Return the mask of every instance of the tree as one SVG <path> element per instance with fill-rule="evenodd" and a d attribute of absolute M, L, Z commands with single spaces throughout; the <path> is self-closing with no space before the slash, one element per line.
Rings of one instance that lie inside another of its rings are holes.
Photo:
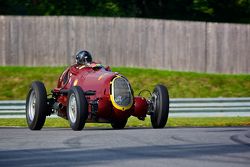
<path fill-rule="evenodd" d="M 250 23 L 250 0 L 175 0 L 0 0 L 0 14 L 3 15 L 66 15 L 89 16 L 135 17 L 168 19 L 209 21 L 230 22 L 241 22 Z"/>

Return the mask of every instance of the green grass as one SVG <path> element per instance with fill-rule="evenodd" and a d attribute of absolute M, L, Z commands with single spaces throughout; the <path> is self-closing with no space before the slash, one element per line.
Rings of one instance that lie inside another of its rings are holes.
<path fill-rule="evenodd" d="M 244 126 L 250 126 L 250 117 L 214 117 L 210 118 L 169 118 L 168 122 L 166 127 L 213 127 Z M 0 119 L 0 127 L 27 127 L 26 120 L 23 118 L 10 118 L 6 119 Z M 48 120 L 47 118 L 44 127 L 58 127 L 69 128 L 69 126 L 68 121 L 61 118 L 49 118 Z M 141 121 L 134 117 L 131 117 L 128 122 L 126 126 L 127 127 L 151 127 L 151 123 L 149 117 L 147 117 L 145 121 Z M 111 125 L 109 124 L 92 123 L 88 123 L 84 126 L 87 128 L 94 127 L 111 128 Z"/>
<path fill-rule="evenodd" d="M 215 74 L 209 74 L 189 72 L 179 72 L 160 70 L 133 68 L 117 67 L 111 69 L 122 74 L 128 78 L 136 94 L 137 94 L 143 89 L 153 90 L 154 86 L 159 83 L 166 85 L 169 89 L 170 97 L 174 98 L 181 97 L 188 97 L 192 98 L 203 97 L 250 97 L 250 75 L 237 75 Z M 45 83 L 48 93 L 56 86 L 58 77 L 66 67 L 0 67 L 0 100 L 8 100 L 25 99 L 31 82 L 35 80 L 39 80 Z M 172 127 L 188 127 L 199 126 L 203 127 L 218 126 L 250 126 L 250 117 L 226 117 L 222 118 L 169 118 L 167 126 Z M 26 120 L 24 119 L 0 119 L 0 126 L 16 126 L 27 127 Z M 69 127 L 68 122 L 61 118 L 50 118 L 46 120 L 45 127 Z M 131 117 L 127 123 L 127 127 L 152 127 L 149 118 L 144 121 L 139 121 L 137 118 Z M 104 124 L 88 123 L 85 127 L 98 127 L 111 128 L 110 124 Z"/>
<path fill-rule="evenodd" d="M 121 67 L 119 68 L 112 68 L 112 71 L 116 71 L 119 72 L 128 78 L 136 94 L 138 94 L 140 90 L 145 89 L 152 90 L 156 84 L 160 83 L 169 87 L 170 97 L 174 98 L 181 97 L 250 97 L 250 75 L 236 75 L 214 74 L 209 74 L 189 72 L 178 72 L 162 70 L 145 69 L 137 68 L 129 68 Z M 66 67 L 0 67 L 0 100 L 25 99 L 30 83 L 35 80 L 39 80 L 45 83 L 48 92 L 56 86 L 58 77 L 61 73 Z"/>

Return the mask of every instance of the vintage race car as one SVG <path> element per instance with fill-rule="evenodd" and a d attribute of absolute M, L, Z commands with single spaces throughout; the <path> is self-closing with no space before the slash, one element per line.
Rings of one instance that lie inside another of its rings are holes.
<path fill-rule="evenodd" d="M 58 80 L 57 87 L 53 89 L 51 94 L 48 95 L 45 87 L 43 83 L 39 81 L 35 81 L 31 84 L 26 101 L 26 118 L 28 126 L 31 130 L 39 130 L 43 127 L 46 117 L 54 113 L 63 118 L 68 120 L 71 128 L 74 130 L 82 130 L 86 122 L 87 123 L 110 123 L 114 129 L 123 129 L 125 126 L 129 117 L 134 116 L 143 121 L 147 115 L 150 115 L 153 128 L 164 128 L 168 120 L 169 108 L 169 96 L 167 88 L 162 85 L 156 85 L 149 99 L 139 96 L 135 96 L 132 88 L 128 80 L 122 75 L 116 72 L 112 72 L 109 67 L 105 67 L 100 64 L 97 64 L 91 61 L 90 63 L 77 63 L 67 68 L 61 75 Z"/>

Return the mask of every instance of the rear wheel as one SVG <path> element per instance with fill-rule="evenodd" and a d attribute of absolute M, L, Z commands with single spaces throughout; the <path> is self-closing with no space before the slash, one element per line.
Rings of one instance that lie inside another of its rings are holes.
<path fill-rule="evenodd" d="M 166 87 L 162 85 L 157 85 L 154 90 L 152 94 L 151 102 L 152 102 L 151 122 L 153 128 L 164 128 L 167 122 L 169 113 L 169 96 L 168 91 Z"/>
<path fill-rule="evenodd" d="M 39 81 L 36 81 L 31 84 L 31 87 L 27 96 L 26 101 L 26 119 L 29 129 L 34 130 L 40 130 L 43 126 L 46 118 L 46 114 L 48 111 L 47 98 L 47 94 L 46 89 L 43 83 Z"/>
<path fill-rule="evenodd" d="M 85 97 L 83 90 L 78 86 L 75 86 L 71 88 L 68 95 L 67 116 L 68 120 L 69 120 L 70 126 L 73 130 L 77 131 L 82 130 L 88 117 L 88 103 Z"/>

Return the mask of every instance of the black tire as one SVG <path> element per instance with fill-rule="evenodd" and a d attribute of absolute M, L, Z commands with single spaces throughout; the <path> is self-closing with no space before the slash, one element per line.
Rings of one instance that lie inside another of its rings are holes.
<path fill-rule="evenodd" d="M 29 129 L 34 130 L 40 130 L 43 126 L 45 122 L 47 113 L 48 111 L 47 98 L 47 94 L 46 89 L 43 83 L 39 81 L 34 81 L 31 85 L 31 86 L 26 99 L 26 119 Z"/>
<path fill-rule="evenodd" d="M 157 85 L 154 90 L 152 94 L 153 97 L 156 96 L 156 99 L 153 98 L 154 108 L 153 106 L 153 111 L 151 115 L 151 123 L 153 128 L 164 128 L 167 122 L 169 113 L 169 96 L 168 91 L 166 87 L 162 85 Z"/>
<path fill-rule="evenodd" d="M 88 103 L 85 97 L 83 90 L 78 86 L 73 86 L 69 91 L 68 96 L 67 113 L 67 117 L 69 121 L 70 125 L 70 127 L 73 129 L 71 130 L 79 131 L 83 129 L 86 122 L 86 120 L 88 117 Z"/>
<path fill-rule="evenodd" d="M 124 119 L 126 120 L 116 120 L 112 121 L 111 125 L 113 128 L 114 129 L 124 129 L 125 125 L 126 127 L 127 121 L 129 119 Z"/>

